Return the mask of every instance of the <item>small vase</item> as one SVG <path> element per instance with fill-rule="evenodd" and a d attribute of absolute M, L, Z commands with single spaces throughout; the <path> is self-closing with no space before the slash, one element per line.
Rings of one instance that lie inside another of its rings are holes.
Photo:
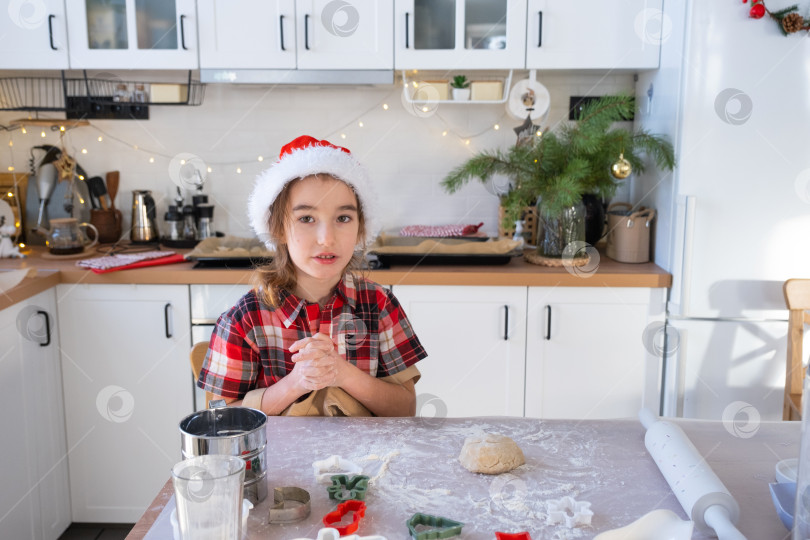
<path fill-rule="evenodd" d="M 453 100 L 466 101 L 470 99 L 470 88 L 452 88 L 452 94 Z"/>
<path fill-rule="evenodd" d="M 585 206 L 581 201 L 572 206 L 563 209 L 557 212 L 550 212 L 541 199 L 537 203 L 538 224 L 537 254 L 549 258 L 561 258 L 567 245 L 573 242 L 585 242 Z"/>

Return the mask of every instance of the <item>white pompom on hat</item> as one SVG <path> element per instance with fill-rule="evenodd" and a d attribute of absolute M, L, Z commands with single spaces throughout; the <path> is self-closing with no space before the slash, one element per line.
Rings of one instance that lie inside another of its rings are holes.
<path fill-rule="evenodd" d="M 374 211 L 376 207 L 373 187 L 366 170 L 354 157 L 348 149 L 334 145 L 325 140 L 320 140 L 305 135 L 299 137 L 282 147 L 278 160 L 269 168 L 258 175 L 248 202 L 248 215 L 252 229 L 271 251 L 275 246 L 269 234 L 270 207 L 276 199 L 286 184 L 293 180 L 319 174 L 329 175 L 348 184 L 354 191 L 361 205 L 365 221 L 366 235 L 366 243 L 370 245 L 377 233 L 377 221 Z"/>

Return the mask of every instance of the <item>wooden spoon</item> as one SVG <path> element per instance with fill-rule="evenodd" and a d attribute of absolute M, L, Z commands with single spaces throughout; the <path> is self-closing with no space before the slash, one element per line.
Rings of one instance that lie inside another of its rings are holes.
<path fill-rule="evenodd" d="M 119 185 L 119 171 L 112 171 L 107 173 L 106 178 L 107 190 L 110 200 L 112 209 L 115 210 L 115 197 L 116 197 Z"/>

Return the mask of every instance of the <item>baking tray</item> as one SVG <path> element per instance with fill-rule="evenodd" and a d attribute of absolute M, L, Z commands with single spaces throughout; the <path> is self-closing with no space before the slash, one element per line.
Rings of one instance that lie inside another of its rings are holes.
<path fill-rule="evenodd" d="M 495 254 L 426 254 L 422 253 L 406 254 L 392 254 L 370 253 L 367 259 L 368 266 L 373 269 L 384 269 L 389 268 L 393 265 L 406 265 L 410 266 L 425 265 L 468 266 L 487 265 L 501 265 L 508 264 L 513 257 L 520 256 L 520 253 Z"/>

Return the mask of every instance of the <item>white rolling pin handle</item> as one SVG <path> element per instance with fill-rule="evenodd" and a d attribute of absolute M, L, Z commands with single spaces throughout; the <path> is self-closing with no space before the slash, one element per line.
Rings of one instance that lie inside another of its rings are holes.
<path fill-rule="evenodd" d="M 705 510 L 704 517 L 706 524 L 714 530 L 719 540 L 747 540 L 745 536 L 738 530 L 732 522 L 728 509 L 721 505 L 712 505 Z"/>
<path fill-rule="evenodd" d="M 649 429 L 655 422 L 659 421 L 659 418 L 648 408 L 645 407 L 639 410 L 639 418 L 642 424 L 645 429 Z"/>

